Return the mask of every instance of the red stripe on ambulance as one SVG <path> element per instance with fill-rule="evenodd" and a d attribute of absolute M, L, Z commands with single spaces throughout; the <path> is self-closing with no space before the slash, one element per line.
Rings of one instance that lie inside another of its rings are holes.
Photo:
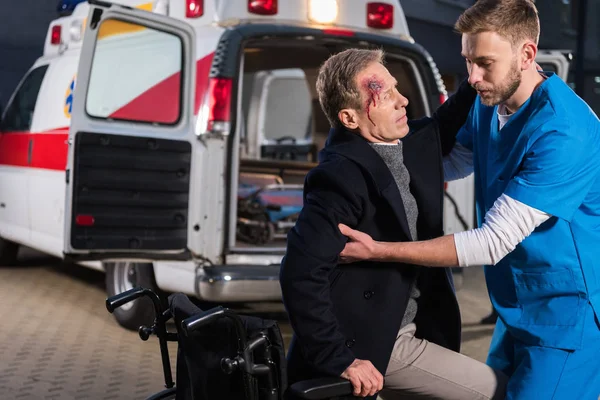
<path fill-rule="evenodd" d="M 66 166 L 68 146 L 67 144 L 68 136 L 68 128 L 61 128 L 49 131 L 37 133 L 25 132 L 8 132 L 0 135 L 0 165 L 6 165 L 22 167 L 42 168 L 53 170 L 65 170 Z"/>

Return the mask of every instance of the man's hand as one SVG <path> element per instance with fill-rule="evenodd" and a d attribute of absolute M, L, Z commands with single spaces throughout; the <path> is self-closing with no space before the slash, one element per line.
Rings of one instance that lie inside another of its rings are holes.
<path fill-rule="evenodd" d="M 354 390 L 353 395 L 361 397 L 371 396 L 383 389 L 383 376 L 373 365 L 370 361 L 366 360 L 355 359 L 353 363 L 341 374 L 341 377 L 348 380 L 352 383 Z"/>
<path fill-rule="evenodd" d="M 376 254 L 376 243 L 368 234 L 352 229 L 346 225 L 342 224 L 338 225 L 341 233 L 349 238 L 349 240 L 340 254 L 340 262 L 345 263 L 349 263 L 362 260 L 372 259 Z"/>

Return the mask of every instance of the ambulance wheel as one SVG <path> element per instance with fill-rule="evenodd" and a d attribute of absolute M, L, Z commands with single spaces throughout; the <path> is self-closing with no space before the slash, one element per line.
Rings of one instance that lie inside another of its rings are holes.
<path fill-rule="evenodd" d="M 0 238 L 0 266 L 12 266 L 16 265 L 19 246 L 17 243 L 12 242 L 2 238 Z"/>
<path fill-rule="evenodd" d="M 104 263 L 106 275 L 106 290 L 108 297 L 121 293 L 125 291 L 139 286 L 150 289 L 159 294 L 159 292 L 154 278 L 153 267 L 151 263 L 141 263 L 125 261 L 121 262 L 108 262 Z M 118 323 L 125 328 L 137 331 L 141 325 L 151 326 L 153 322 L 155 315 L 153 304 L 151 300 L 146 297 L 142 297 L 126 304 L 116 309 L 113 314 Z"/>

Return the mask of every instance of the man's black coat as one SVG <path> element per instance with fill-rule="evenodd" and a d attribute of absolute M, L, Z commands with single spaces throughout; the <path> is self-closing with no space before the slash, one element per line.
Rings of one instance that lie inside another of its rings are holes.
<path fill-rule="evenodd" d="M 460 316 L 452 282 L 451 270 L 443 268 L 426 268 L 396 263 L 383 263 L 366 261 L 338 266 L 338 257 L 347 241 L 338 228 L 339 222 L 364 232 L 381 241 L 408 241 L 410 236 L 402 200 L 394 178 L 382 159 L 360 135 L 341 129 L 331 131 L 325 147 L 320 154 L 320 164 L 307 174 L 304 190 L 304 205 L 296 224 L 288 236 L 287 251 L 282 263 L 280 279 L 284 303 L 289 315 L 294 334 L 288 355 L 289 383 L 321 376 L 339 376 L 356 358 L 369 360 L 384 375 L 409 297 L 411 284 L 416 277 L 421 294 L 416 318 L 417 336 L 456 351 L 460 348 Z M 437 110 L 433 117 L 409 122 L 411 133 L 403 139 L 404 162 L 410 174 L 410 189 L 418 204 L 419 214 L 417 224 L 419 241 L 443 236 L 443 178 L 442 155 L 449 153 L 454 144 L 456 133 L 465 122 L 476 94 L 465 82 L 456 94 Z"/>

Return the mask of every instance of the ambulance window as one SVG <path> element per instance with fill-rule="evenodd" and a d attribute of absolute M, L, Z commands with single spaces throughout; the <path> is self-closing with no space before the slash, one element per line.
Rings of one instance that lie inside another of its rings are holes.
<path fill-rule="evenodd" d="M 265 116 L 264 134 L 267 141 L 271 141 L 280 142 L 284 141 L 293 142 L 309 139 L 312 132 L 311 103 L 311 97 L 305 77 L 300 76 L 297 78 L 275 78 L 268 87 L 267 103 L 266 108 L 267 112 Z"/>
<path fill-rule="evenodd" d="M 543 71 L 558 73 L 558 68 L 556 64 L 552 63 L 548 63 L 540 62 L 539 64 Z"/>
<path fill-rule="evenodd" d="M 0 130 L 4 132 L 8 132 L 29 131 L 31 126 L 32 119 L 40 89 L 48 67 L 49 66 L 46 65 L 33 69 L 23 81 L 6 110 L 0 126 Z"/>
<path fill-rule="evenodd" d="M 180 38 L 176 35 L 132 23 L 109 19 L 102 22 L 99 29 L 91 67 L 86 103 L 86 111 L 92 117 L 169 125 L 176 124 L 179 120 L 181 112 L 183 49 L 183 44 Z"/>

